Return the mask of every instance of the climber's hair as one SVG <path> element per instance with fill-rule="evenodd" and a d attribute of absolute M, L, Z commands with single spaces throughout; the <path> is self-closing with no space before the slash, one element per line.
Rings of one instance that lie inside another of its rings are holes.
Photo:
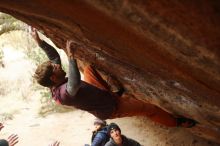
<path fill-rule="evenodd" d="M 40 85 L 41 85 L 45 87 L 50 87 L 54 85 L 54 83 L 50 78 L 53 73 L 53 67 L 51 63 L 51 61 L 47 61 L 38 66 L 35 72 L 34 77 Z"/>

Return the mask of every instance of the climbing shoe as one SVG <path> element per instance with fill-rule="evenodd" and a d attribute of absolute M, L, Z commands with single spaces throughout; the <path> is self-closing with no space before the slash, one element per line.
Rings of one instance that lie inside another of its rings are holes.
<path fill-rule="evenodd" d="M 177 125 L 178 127 L 191 128 L 195 126 L 198 122 L 192 119 L 187 118 L 183 117 L 179 117 L 178 119 L 177 117 Z"/>

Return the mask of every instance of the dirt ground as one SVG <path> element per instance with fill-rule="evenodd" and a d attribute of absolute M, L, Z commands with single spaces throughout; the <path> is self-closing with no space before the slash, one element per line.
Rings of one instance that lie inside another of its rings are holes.
<path fill-rule="evenodd" d="M 58 113 L 52 114 L 44 118 L 38 116 L 37 112 L 40 106 L 40 103 L 38 99 L 39 94 L 35 94 L 32 99 L 27 102 L 21 102 L 19 107 L 21 107 L 19 112 L 15 114 L 13 120 L 8 120 L 4 122 L 5 128 L 1 131 L 0 136 L 2 138 L 7 138 L 11 133 L 15 133 L 19 135 L 19 142 L 16 146 L 46 146 L 50 143 L 56 140 L 60 141 L 62 146 L 82 146 L 85 144 L 90 144 L 91 132 L 93 127 L 93 123 L 94 117 L 88 113 L 78 110 L 73 110 L 73 112 L 63 113 Z M 218 145 L 200 138 L 193 135 L 189 132 L 181 128 L 166 128 L 140 117 L 133 117 L 131 118 L 123 118 L 111 120 L 107 120 L 108 123 L 113 122 L 117 123 L 121 127 L 122 133 L 128 137 L 132 138 L 136 140 L 145 146 L 216 146 Z M 19 106 L 15 104 L 14 106 Z"/>

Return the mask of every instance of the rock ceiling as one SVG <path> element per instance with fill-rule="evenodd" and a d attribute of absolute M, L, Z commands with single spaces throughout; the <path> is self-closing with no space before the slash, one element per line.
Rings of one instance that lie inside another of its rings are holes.
<path fill-rule="evenodd" d="M 28 0 L 16 1 L 0 0 L 0 11 L 7 13 L 43 31 L 45 35 L 51 39 L 58 47 L 64 49 L 66 40 L 71 39 L 77 43 L 77 47 L 75 55 L 79 60 L 86 62 L 95 64 L 100 69 L 113 76 L 119 80 L 125 88 L 127 93 L 139 99 L 148 101 L 159 106 L 164 109 L 177 115 L 184 115 L 196 120 L 200 123 L 197 127 L 190 129 L 193 133 L 211 140 L 220 143 L 220 40 L 220 2 L 216 0 L 211 1 L 207 0 L 184 1 L 168 0 L 147 1 L 143 0 L 114 0 L 110 1 L 106 0 L 62 1 L 37 0 L 31 1 Z"/>

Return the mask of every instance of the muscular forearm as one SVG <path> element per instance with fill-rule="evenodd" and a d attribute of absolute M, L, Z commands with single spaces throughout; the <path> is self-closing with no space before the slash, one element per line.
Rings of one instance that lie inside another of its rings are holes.
<path fill-rule="evenodd" d="M 72 96 L 74 96 L 77 92 L 80 86 L 81 80 L 80 73 L 78 68 L 77 63 L 75 59 L 71 59 L 70 57 L 69 62 L 69 75 L 67 85 L 67 92 Z"/>
<path fill-rule="evenodd" d="M 60 57 L 58 53 L 55 49 L 55 48 L 50 45 L 44 41 L 41 41 L 38 43 L 39 45 L 43 50 L 51 61 L 56 64 L 61 64 L 61 62 Z"/>

